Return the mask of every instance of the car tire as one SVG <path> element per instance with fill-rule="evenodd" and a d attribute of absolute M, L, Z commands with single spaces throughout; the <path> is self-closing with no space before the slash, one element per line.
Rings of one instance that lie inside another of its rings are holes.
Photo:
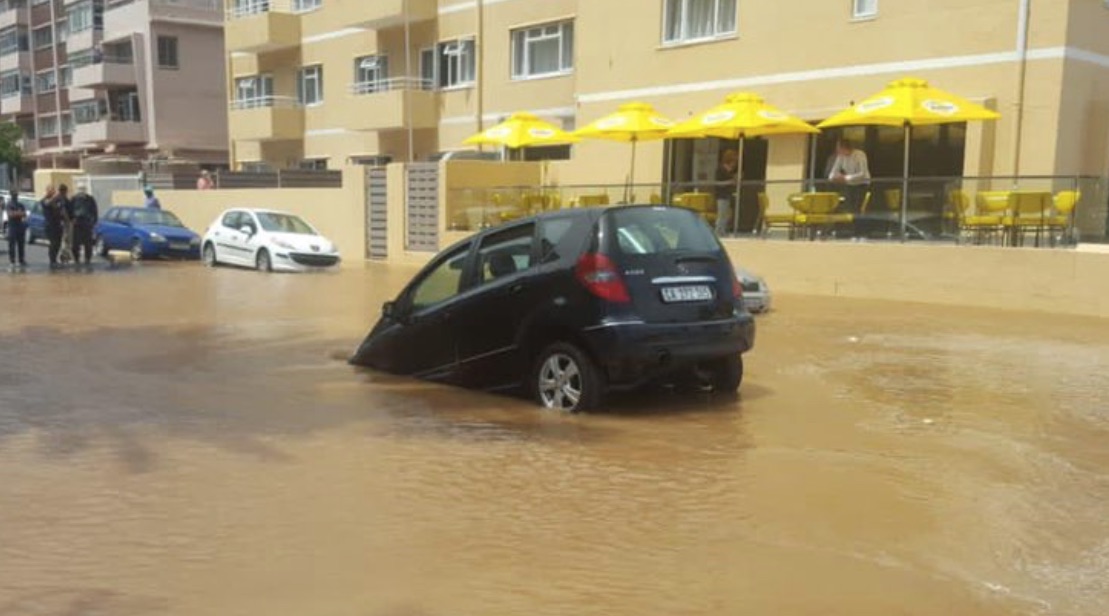
<path fill-rule="evenodd" d="M 714 361 L 705 366 L 709 374 L 709 381 L 714 392 L 724 394 L 734 394 L 738 391 L 743 379 L 744 368 L 742 355 L 728 356 Z"/>
<path fill-rule="evenodd" d="M 205 266 L 212 268 L 216 267 L 219 263 L 215 248 L 211 242 L 205 244 L 202 250 L 202 260 Z"/>
<path fill-rule="evenodd" d="M 141 240 L 135 238 L 132 242 L 130 250 L 131 258 L 134 261 L 142 261 L 144 257 L 144 254 Z"/>
<path fill-rule="evenodd" d="M 256 258 L 256 269 L 261 272 L 273 272 L 272 264 L 272 260 L 267 249 L 263 248 L 258 251 Z"/>
<path fill-rule="evenodd" d="M 109 257 L 109 251 L 102 237 L 97 237 L 95 242 L 94 251 L 98 256 L 103 257 Z"/>
<path fill-rule="evenodd" d="M 577 413 L 591 410 L 597 407 L 603 399 L 604 387 L 603 377 L 591 358 L 574 345 L 560 342 L 546 347 L 537 357 L 529 376 L 531 392 L 539 405 L 546 409 L 567 413 Z"/>

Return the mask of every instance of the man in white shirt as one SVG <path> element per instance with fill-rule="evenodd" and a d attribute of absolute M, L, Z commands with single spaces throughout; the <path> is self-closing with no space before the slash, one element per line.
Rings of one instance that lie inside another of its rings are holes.
<path fill-rule="evenodd" d="M 848 140 L 837 141 L 836 156 L 831 166 L 829 180 L 838 185 L 843 187 L 843 192 L 847 202 L 846 209 L 850 212 L 857 212 L 860 204 L 862 195 L 871 178 L 866 154 L 862 150 L 856 149 Z"/>

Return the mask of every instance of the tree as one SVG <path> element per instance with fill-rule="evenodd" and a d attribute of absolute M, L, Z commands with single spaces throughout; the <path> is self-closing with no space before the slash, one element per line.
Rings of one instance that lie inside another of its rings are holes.
<path fill-rule="evenodd" d="M 19 169 L 23 158 L 23 154 L 20 141 L 24 138 L 22 128 L 14 122 L 0 123 L 0 164 L 7 164 L 9 178 L 13 184 L 18 181 Z"/>

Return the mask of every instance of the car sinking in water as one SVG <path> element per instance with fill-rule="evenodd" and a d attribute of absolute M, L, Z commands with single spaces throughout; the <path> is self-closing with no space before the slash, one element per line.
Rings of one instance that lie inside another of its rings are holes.
<path fill-rule="evenodd" d="M 489 229 L 449 248 L 433 259 L 394 300 L 385 304 L 379 321 L 350 359 L 351 363 L 393 373 L 490 390 L 522 390 L 544 407 L 570 413 L 597 408 L 609 391 L 636 388 L 654 380 L 686 375 L 717 392 L 736 393 L 743 379 L 743 356 L 754 344 L 756 324 L 743 303 L 742 286 L 726 252 L 705 222 L 689 210 L 663 206 L 627 206 L 602 209 L 576 209 L 549 213 Z"/>

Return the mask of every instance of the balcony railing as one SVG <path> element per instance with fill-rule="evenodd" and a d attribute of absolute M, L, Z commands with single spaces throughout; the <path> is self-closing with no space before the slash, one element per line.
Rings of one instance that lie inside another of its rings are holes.
<path fill-rule="evenodd" d="M 243 110 L 265 108 L 297 109 L 303 107 L 295 97 L 279 96 L 260 96 L 258 97 L 240 98 L 232 101 L 230 106 L 231 110 Z"/>
<path fill-rule="evenodd" d="M 150 5 L 160 7 L 176 7 L 188 9 L 219 12 L 223 10 L 224 4 L 222 0 L 146 0 Z M 109 0 L 105 9 L 109 10 L 133 4 L 143 0 Z"/>
<path fill-rule="evenodd" d="M 435 89 L 435 85 L 434 81 L 415 77 L 398 77 L 394 78 L 384 79 L 352 83 L 349 90 L 355 95 L 365 95 L 396 90 L 431 90 Z"/>
<path fill-rule="evenodd" d="M 297 0 L 235 0 L 227 10 L 227 15 L 229 20 L 239 19 L 261 14 L 274 12 L 279 13 L 298 13 L 306 11 Z"/>

